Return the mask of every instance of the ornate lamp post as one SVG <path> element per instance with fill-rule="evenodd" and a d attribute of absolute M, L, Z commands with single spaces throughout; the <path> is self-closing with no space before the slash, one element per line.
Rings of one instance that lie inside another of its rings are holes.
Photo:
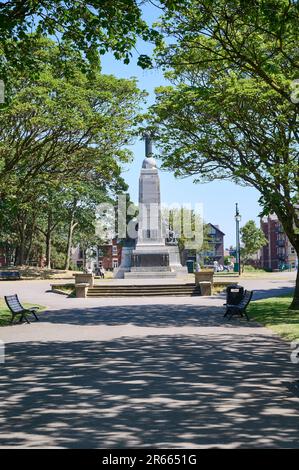
<path fill-rule="evenodd" d="M 234 271 L 239 273 L 239 276 L 241 273 L 240 252 L 240 229 L 239 227 L 241 219 L 241 215 L 240 215 L 238 207 L 238 203 L 236 203 L 235 222 L 236 220 L 236 260 L 235 267 Z"/>

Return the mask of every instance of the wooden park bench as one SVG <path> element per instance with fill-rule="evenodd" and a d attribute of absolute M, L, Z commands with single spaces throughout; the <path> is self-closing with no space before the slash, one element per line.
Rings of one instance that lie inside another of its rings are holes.
<path fill-rule="evenodd" d="M 19 271 L 0 271 L 0 279 L 3 280 L 20 279 L 21 279 Z"/>
<path fill-rule="evenodd" d="M 230 304 L 224 304 L 226 307 L 226 311 L 224 315 L 226 317 L 228 317 L 228 319 L 231 319 L 233 315 L 240 315 L 241 317 L 245 316 L 248 322 L 249 318 L 247 314 L 246 309 L 252 299 L 253 291 L 247 290 L 246 290 L 243 297 L 242 298 L 238 303 L 234 305 Z"/>
<path fill-rule="evenodd" d="M 31 323 L 30 322 L 27 317 L 27 314 L 32 314 L 35 318 L 37 322 L 39 320 L 36 314 L 36 313 L 39 308 L 40 307 L 36 307 L 26 308 L 22 306 L 18 298 L 17 294 L 6 296 L 5 297 L 5 301 L 8 307 L 12 314 L 11 324 L 16 316 L 20 316 L 19 322 L 21 323 L 24 319 L 27 323 Z"/>

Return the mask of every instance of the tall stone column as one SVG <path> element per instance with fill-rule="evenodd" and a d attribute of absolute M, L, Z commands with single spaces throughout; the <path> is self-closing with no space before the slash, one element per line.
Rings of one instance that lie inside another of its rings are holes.
<path fill-rule="evenodd" d="M 152 146 L 150 138 L 146 136 L 146 157 L 143 162 L 139 180 L 139 220 L 138 218 L 139 227 L 138 231 L 137 250 L 139 245 L 165 245 L 165 241 L 162 236 L 161 206 L 160 187 L 160 183 L 158 171 L 155 159 L 152 156 Z"/>

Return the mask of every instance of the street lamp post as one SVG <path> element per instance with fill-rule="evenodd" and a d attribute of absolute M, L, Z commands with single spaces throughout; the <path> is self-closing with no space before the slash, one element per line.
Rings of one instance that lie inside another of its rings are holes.
<path fill-rule="evenodd" d="M 236 203 L 235 222 L 236 220 L 236 259 L 235 272 L 238 272 L 240 276 L 241 272 L 240 251 L 240 230 L 239 226 L 240 226 L 241 215 L 240 215 L 238 207 L 238 203 Z"/>

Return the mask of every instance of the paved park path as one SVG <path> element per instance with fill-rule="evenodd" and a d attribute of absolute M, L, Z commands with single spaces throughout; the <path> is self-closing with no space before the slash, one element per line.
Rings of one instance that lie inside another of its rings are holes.
<path fill-rule="evenodd" d="M 1 282 L 0 294 L 17 291 L 24 300 L 47 305 L 49 310 L 41 316 L 42 322 L 1 328 L 0 337 L 6 344 L 6 363 L 0 365 L 0 447 L 116 448 L 135 447 L 203 448 L 207 447 L 248 448 L 299 448 L 299 401 L 289 389 L 289 383 L 299 378 L 298 365 L 290 363 L 290 346 L 267 330 L 251 322 L 236 320 L 230 323 L 223 320 L 222 297 L 204 298 L 72 299 L 46 292 L 49 286 L 48 281 Z M 291 288 L 290 280 L 286 277 L 260 282 L 256 297 L 265 297 Z"/>

